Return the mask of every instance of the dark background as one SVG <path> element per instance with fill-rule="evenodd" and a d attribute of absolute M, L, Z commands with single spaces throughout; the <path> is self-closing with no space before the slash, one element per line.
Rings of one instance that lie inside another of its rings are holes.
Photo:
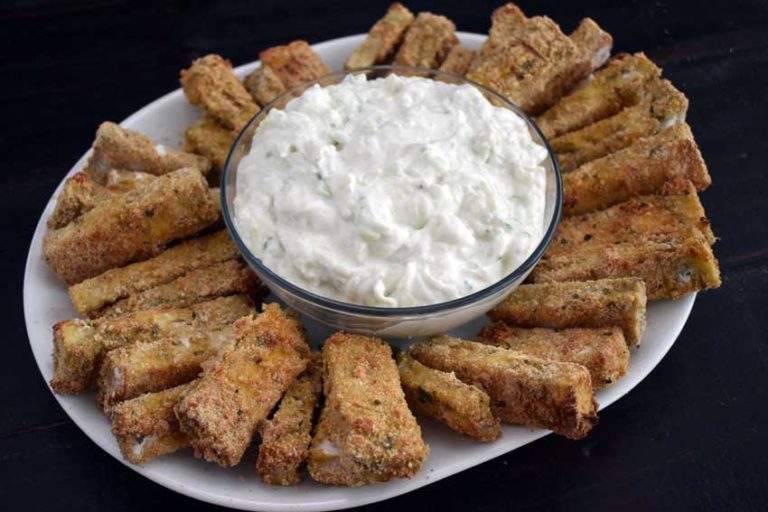
<path fill-rule="evenodd" d="M 759 1 L 637 2 L 604 1 L 520 1 L 527 14 L 548 14 L 570 32 L 582 16 L 591 16 L 615 36 L 615 51 L 646 51 L 691 101 L 688 117 L 715 182 L 701 197 L 719 240 L 715 248 L 723 274 L 723 288 L 700 295 L 681 337 L 655 371 L 626 397 L 602 413 L 600 425 L 584 441 L 572 442 L 555 435 L 402 497 L 367 507 L 371 510 L 424 508 L 446 510 L 766 510 L 768 503 L 768 438 L 766 434 L 768 367 L 768 181 L 765 168 L 767 159 L 768 5 Z M 337 0 L 241 2 L 136 2 L 94 1 L 5 1 L 0 4 L 0 81 L 2 170 L 0 174 L 0 264 L 3 335 L 0 368 L 0 506 L 3 510 L 112 511 L 177 508 L 193 511 L 214 508 L 159 487 L 118 463 L 86 438 L 57 405 L 40 376 L 28 345 L 21 302 L 24 261 L 35 224 L 56 185 L 90 144 L 97 125 L 105 119 L 119 121 L 157 97 L 178 87 L 178 72 L 195 57 L 210 52 L 221 53 L 237 65 L 254 60 L 261 49 L 300 38 L 315 42 L 365 31 L 383 13 L 388 2 Z M 422 2 L 406 1 L 411 10 L 432 10 L 454 19 L 461 31 L 487 32 L 490 13 L 500 2 Z"/>

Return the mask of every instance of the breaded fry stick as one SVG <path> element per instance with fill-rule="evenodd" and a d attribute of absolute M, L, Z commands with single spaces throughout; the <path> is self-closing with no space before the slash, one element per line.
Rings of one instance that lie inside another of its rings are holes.
<path fill-rule="evenodd" d="M 611 59 L 607 66 L 595 73 L 594 79 L 565 97 L 535 120 L 546 137 L 553 137 L 579 129 L 620 112 L 623 108 L 638 103 L 642 98 L 644 88 L 647 82 L 659 79 L 662 71 L 641 52 L 633 55 L 621 54 Z"/>
<path fill-rule="evenodd" d="M 595 21 L 590 18 L 583 18 L 576 30 L 569 36 L 572 42 L 581 50 L 583 55 L 590 60 L 590 67 L 593 72 L 603 66 L 609 59 L 613 41 L 612 36 L 601 28 Z"/>
<path fill-rule="evenodd" d="M 48 229 L 57 229 L 62 228 L 92 209 L 99 203 L 110 197 L 110 193 L 105 189 L 91 180 L 87 174 L 80 172 L 67 179 L 57 198 L 56 206 L 52 215 L 47 222 Z"/>
<path fill-rule="evenodd" d="M 165 175 L 135 191 L 116 196 L 100 203 L 81 217 L 79 221 L 48 233 L 44 239 L 43 250 L 44 259 L 57 275 L 69 285 L 77 283 L 115 267 L 150 257 L 161 251 L 168 242 L 194 234 L 217 220 L 219 213 L 209 194 L 207 184 L 198 169 L 182 169 Z"/>
<path fill-rule="evenodd" d="M 208 159 L 156 143 L 148 137 L 138 132 L 124 128 L 112 122 L 104 122 L 98 128 L 93 146 L 93 153 L 83 171 L 99 183 L 105 183 L 107 173 L 113 169 L 119 169 L 129 171 L 138 171 L 156 175 L 160 175 L 184 168 L 197 168 L 202 174 L 207 174 L 211 166 Z"/>
<path fill-rule="evenodd" d="M 205 361 L 234 341 L 234 331 L 231 325 L 214 331 L 198 331 L 180 336 L 130 344 L 107 352 L 101 365 L 96 385 L 97 391 L 97 402 L 107 413 L 115 403 L 135 397 L 145 393 L 158 391 L 191 381 L 198 376 Z"/>
<path fill-rule="evenodd" d="M 282 311 L 278 305 L 271 304 L 264 307 L 263 313 L 255 317 L 243 317 L 235 323 L 236 343 L 228 347 L 206 367 L 199 381 L 181 400 L 175 410 L 182 431 L 188 436 L 197 456 L 215 462 L 224 467 L 236 465 L 249 445 L 258 425 L 265 418 L 292 382 L 307 367 L 309 351 L 303 331 L 295 315 Z"/>
<path fill-rule="evenodd" d="M 190 103 L 201 108 L 206 114 L 214 118 L 226 127 L 239 132 L 251 118 L 257 113 L 259 109 L 232 70 L 232 66 L 230 62 L 218 55 L 212 54 L 195 60 L 190 67 L 181 71 L 181 85 Z"/>
<path fill-rule="evenodd" d="M 191 384 L 183 384 L 177 387 L 154 393 L 149 393 L 117 404 L 111 409 L 112 431 L 117 438 L 118 444 L 125 459 L 134 464 L 144 464 L 157 457 L 168 454 L 189 446 L 188 440 L 180 431 L 173 409 L 181 397 L 189 388 Z"/>
<path fill-rule="evenodd" d="M 306 41 L 296 40 L 287 45 L 268 48 L 259 54 L 262 65 L 273 70 L 285 88 L 290 89 L 304 82 L 318 78 L 332 72 Z"/>
<path fill-rule="evenodd" d="M 194 305 L 188 308 L 140 311 L 112 318 L 94 321 L 75 319 L 57 323 L 53 329 L 54 374 L 51 384 L 55 392 L 62 394 L 78 393 L 87 390 L 92 384 L 103 355 L 109 350 L 140 341 L 156 340 L 166 337 L 182 337 L 202 329 L 215 329 L 228 324 L 253 311 L 253 302 L 245 295 L 233 295 Z"/>
<path fill-rule="evenodd" d="M 468 71 L 470 64 L 474 56 L 474 51 L 471 50 L 460 45 L 456 45 L 451 50 L 439 68 L 442 71 L 463 75 Z"/>
<path fill-rule="evenodd" d="M 589 370 L 593 387 L 598 390 L 616 381 L 626 373 L 630 354 L 620 327 L 587 328 L 575 328 L 559 330 L 544 328 L 527 328 L 511 327 L 502 322 L 498 322 L 493 325 L 483 328 L 478 335 L 477 341 L 547 360 L 576 363 L 585 367 Z"/>
<path fill-rule="evenodd" d="M 264 107 L 287 90 L 277 74 L 273 69 L 262 65 L 244 78 L 244 85 L 256 103 Z"/>
<path fill-rule="evenodd" d="M 503 321 L 509 325 L 526 327 L 571 328 L 580 327 L 603 328 L 617 326 L 621 328 L 627 344 L 631 346 L 639 345 L 642 333 L 646 324 L 646 291 L 644 282 L 637 278 L 607 279 L 593 281 L 533 284 L 520 285 L 501 303 L 487 313 L 492 320 Z"/>
<path fill-rule="evenodd" d="M 489 396 L 481 388 L 461 382 L 454 374 L 429 368 L 418 362 L 406 353 L 400 353 L 398 357 L 398 366 L 402 387 L 409 407 L 414 413 L 434 418 L 442 422 L 455 431 L 483 442 L 495 441 L 501 434 L 498 418 L 494 417 L 491 411 Z"/>
<path fill-rule="evenodd" d="M 507 4 L 497 9 L 492 16 L 492 26 L 489 37 L 473 59 L 466 77 L 495 89 L 532 115 L 538 114 L 553 104 L 564 94 L 590 74 L 592 57 L 588 55 L 561 32 L 560 27 L 548 17 L 527 18 L 514 4 Z"/>
<path fill-rule="evenodd" d="M 491 406 L 495 414 L 504 422 L 523 425 L 533 428 L 546 428 L 571 439 L 582 439 L 597 422 L 597 404 L 594 398 L 590 375 L 586 368 L 578 364 L 545 360 L 496 347 L 444 336 L 413 345 L 409 351 L 410 355 L 426 366 L 445 371 L 454 372 L 460 380 L 483 387 L 491 398 Z"/>
<path fill-rule="evenodd" d="M 638 197 L 605 210 L 565 219 L 559 225 L 555 240 L 532 273 L 533 282 L 571 281 L 615 277 L 639 277 L 646 281 L 648 299 L 675 299 L 693 291 L 718 287 L 720 283 L 718 266 L 711 249 L 714 237 L 692 184 L 688 183 L 690 190 L 684 195 Z"/>
<path fill-rule="evenodd" d="M 319 353 L 314 353 L 306 371 L 298 377 L 286 392 L 275 415 L 263 424 L 260 430 L 262 440 L 255 466 L 261 478 L 265 483 L 284 486 L 297 485 L 301 479 L 300 470 L 308 455 L 314 416 L 322 391 L 322 359 Z"/>
<path fill-rule="evenodd" d="M 123 267 L 109 270 L 98 276 L 88 279 L 69 288 L 69 294 L 75 308 L 80 315 L 92 317 L 106 306 L 126 297 L 169 282 L 192 271 L 235 258 L 240 254 L 226 231 L 222 230 L 210 235 L 183 242 L 150 259 Z"/>
<path fill-rule="evenodd" d="M 569 172 L 583 164 L 624 148 L 640 138 L 656 134 L 667 127 L 684 120 L 688 105 L 688 99 L 667 80 L 654 80 L 647 84 L 646 96 L 637 104 L 623 109 L 617 114 L 580 129 L 550 140 L 550 145 L 556 151 L 562 172 Z"/>
<path fill-rule="evenodd" d="M 420 428 L 408 407 L 401 387 L 398 371 L 388 344 L 378 338 L 337 333 L 325 341 L 322 351 L 325 365 L 324 382 L 325 403 L 310 450 L 308 469 L 313 479 L 321 483 L 352 486 L 384 481 L 399 477 L 411 477 L 418 471 L 428 453 L 428 447 L 423 441 Z"/>
<path fill-rule="evenodd" d="M 637 196 L 658 192 L 670 180 L 688 179 L 698 191 L 705 189 L 711 184 L 711 178 L 688 125 L 681 123 L 672 126 L 656 135 L 638 140 L 629 147 L 583 165 L 574 171 L 563 175 L 563 187 L 564 191 L 563 212 L 566 216 L 577 215 L 607 208 Z"/>
<path fill-rule="evenodd" d="M 259 280 L 253 272 L 239 260 L 233 259 L 214 264 L 191 271 L 170 282 L 128 296 L 105 308 L 100 311 L 103 316 L 115 316 L 138 310 L 150 309 L 186 307 L 195 303 L 211 300 L 217 297 L 236 294 L 246 294 L 254 297 L 261 292 L 262 286 Z"/>
<path fill-rule="evenodd" d="M 348 70 L 385 63 L 394 55 L 414 17 L 411 11 L 399 3 L 393 3 L 388 9 L 386 14 L 373 25 L 365 40 L 348 58 L 345 64 L 345 69 Z"/>
<path fill-rule="evenodd" d="M 455 34 L 456 28 L 453 22 L 446 17 L 426 12 L 420 12 L 409 26 L 403 37 L 403 41 L 394 59 L 395 64 L 406 66 L 413 66 L 427 68 L 438 68 L 453 47 L 459 42 Z"/>
<path fill-rule="evenodd" d="M 202 155 L 210 159 L 214 170 L 218 173 L 222 172 L 229 152 L 238 134 L 238 133 L 223 126 L 211 118 L 204 118 L 188 127 L 185 133 L 184 150 L 194 153 Z"/>

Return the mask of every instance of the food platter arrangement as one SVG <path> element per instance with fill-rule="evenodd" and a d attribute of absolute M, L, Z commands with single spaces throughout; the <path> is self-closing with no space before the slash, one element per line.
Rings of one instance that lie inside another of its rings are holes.
<path fill-rule="evenodd" d="M 181 88 L 121 122 L 99 125 L 91 150 L 78 162 L 52 198 L 35 233 L 25 275 L 25 312 L 30 341 L 40 369 L 67 413 L 100 446 L 155 481 L 201 500 L 249 510 L 331 510 L 369 503 L 413 490 L 526 444 L 550 432 L 573 439 L 585 438 L 598 422 L 598 412 L 640 382 L 663 357 L 683 327 L 697 292 L 720 286 L 713 233 L 697 194 L 712 182 L 686 119 L 688 100 L 643 53 L 611 55 L 613 37 L 588 17 L 568 36 L 547 16 L 528 17 L 512 3 L 494 10 L 488 36 L 458 32 L 448 18 L 393 4 L 367 34 L 313 45 L 298 40 L 262 51 L 260 61 L 236 69 L 221 55 L 202 56 L 181 72 Z M 407 319 L 400 331 L 384 329 L 395 314 Z"/>

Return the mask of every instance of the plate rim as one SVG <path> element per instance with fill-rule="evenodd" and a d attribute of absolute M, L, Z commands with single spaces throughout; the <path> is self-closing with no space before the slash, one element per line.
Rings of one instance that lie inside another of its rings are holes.
<path fill-rule="evenodd" d="M 53 392 L 44 369 L 45 357 L 39 358 L 30 334 L 33 330 L 31 298 L 32 291 L 29 285 L 34 265 L 38 263 L 42 250 L 37 250 L 46 232 L 46 213 L 51 210 L 66 179 L 82 168 L 91 153 L 90 147 L 73 165 L 68 172 L 64 175 L 41 212 L 39 220 L 32 235 L 24 268 L 23 291 L 23 305 L 25 324 L 29 346 L 41 377 L 59 406 L 71 421 L 97 446 L 125 466 L 151 481 L 177 493 L 211 504 L 243 510 L 283 511 L 300 510 L 315 512 L 327 510 L 340 510 L 374 503 L 408 493 L 508 453 L 552 433 L 544 430 L 532 430 L 530 437 L 527 441 L 513 448 L 505 448 L 499 442 L 489 456 L 484 455 L 481 461 L 472 462 L 473 457 L 467 457 L 450 473 L 436 475 L 423 481 L 413 480 L 404 489 L 402 485 L 374 484 L 378 492 L 359 497 L 334 500 L 299 503 L 286 503 L 252 500 L 218 494 L 179 481 L 147 466 L 138 466 L 128 462 L 99 438 L 86 421 L 73 416 L 65 402 L 69 395 L 59 395 Z M 678 301 L 683 307 L 680 317 L 685 316 L 675 330 L 673 338 L 651 361 L 647 373 L 633 385 L 617 396 L 609 403 L 600 407 L 601 412 L 609 406 L 622 398 L 648 377 L 676 342 L 690 315 L 697 293 L 692 293 Z M 120 126 L 136 122 L 159 106 L 183 94 L 182 89 L 178 88 L 157 98 L 131 114 L 120 122 Z M 359 43 L 367 34 L 357 34 L 322 41 L 311 45 L 317 52 L 328 46 Z M 488 35 L 468 32 L 456 31 L 462 41 L 482 42 Z M 256 69 L 260 64 L 257 60 L 234 67 L 234 71 L 240 75 Z"/>

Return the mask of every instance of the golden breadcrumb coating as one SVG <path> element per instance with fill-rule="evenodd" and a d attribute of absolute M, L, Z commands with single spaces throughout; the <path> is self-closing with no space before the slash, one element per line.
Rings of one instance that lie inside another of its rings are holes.
<path fill-rule="evenodd" d="M 260 427 L 261 441 L 255 467 L 261 478 L 265 483 L 284 486 L 297 485 L 301 479 L 300 470 L 306 461 L 312 436 L 313 419 L 322 393 L 322 359 L 320 353 L 315 352 L 311 356 L 311 361 L 306 371 L 295 380 L 283 397 L 275 414 Z"/>
<path fill-rule="evenodd" d="M 401 44 L 394 59 L 394 64 L 427 68 L 438 68 L 453 47 L 459 42 L 455 34 L 456 30 L 454 23 L 446 17 L 426 12 L 420 12 L 409 26 L 404 36 Z"/>
<path fill-rule="evenodd" d="M 593 387 L 599 389 L 615 382 L 626 374 L 630 353 L 622 331 L 619 327 L 588 328 L 574 328 L 558 330 L 538 327 L 532 328 L 510 327 L 501 321 L 482 329 L 478 335 L 477 341 L 547 360 L 577 363 L 589 369 Z"/>
<path fill-rule="evenodd" d="M 272 68 L 262 65 L 245 77 L 244 82 L 245 87 L 251 95 L 255 102 L 263 107 L 267 105 L 273 100 L 288 90 L 276 72 Z"/>
<path fill-rule="evenodd" d="M 567 328 L 581 327 L 600 328 L 620 327 L 628 345 L 635 346 L 639 344 L 646 324 L 646 290 L 644 282 L 637 278 L 605 279 L 593 281 L 533 284 L 522 284 L 487 314 L 493 321 L 502 321 L 513 326 L 528 327 Z"/>
<path fill-rule="evenodd" d="M 214 119 L 210 118 L 205 118 L 192 124 L 186 129 L 185 133 L 184 150 L 204 156 L 210 160 L 216 176 L 220 175 L 223 170 L 229 152 L 237 137 L 238 132 L 223 126 Z"/>
<path fill-rule="evenodd" d="M 328 74 L 332 71 L 306 41 L 296 40 L 287 45 L 275 46 L 263 51 L 259 54 L 261 64 L 275 72 L 281 83 L 287 90 L 300 84 Z"/>
<path fill-rule="evenodd" d="M 488 39 L 477 53 L 470 66 L 467 77 L 497 91 L 508 98 L 528 114 L 536 115 L 555 103 L 560 97 L 589 75 L 591 71 L 591 59 L 565 35 L 554 21 L 547 17 L 527 18 L 515 4 L 508 4 L 497 9 L 492 16 L 492 27 Z"/>
<path fill-rule="evenodd" d="M 79 172 L 66 180 L 62 189 L 58 196 L 54 211 L 47 223 L 48 229 L 57 229 L 62 228 L 92 209 L 99 203 L 110 197 L 110 193 L 91 179 L 87 174 Z"/>
<path fill-rule="evenodd" d="M 321 483 L 352 486 L 385 481 L 399 477 L 411 477 L 418 471 L 428 454 L 428 447 L 423 441 L 420 428 L 408 407 L 401 387 L 398 371 L 388 344 L 379 338 L 338 333 L 326 340 L 322 350 L 324 361 L 324 385 L 325 402 L 310 450 L 308 468 L 313 479 Z"/>
<path fill-rule="evenodd" d="M 62 394 L 80 393 L 91 387 L 104 354 L 119 347 L 141 341 L 157 340 L 163 338 L 188 336 L 195 332 L 220 328 L 253 311 L 253 301 L 245 295 L 233 295 L 179 309 L 145 310 L 114 317 L 95 320 L 68 319 L 53 326 L 53 354 L 54 372 L 51 385 L 55 392 Z"/>
<path fill-rule="evenodd" d="M 345 62 L 345 69 L 349 70 L 388 62 L 394 55 L 400 45 L 407 30 L 414 19 L 412 12 L 406 7 L 399 3 L 393 3 L 388 9 L 384 17 L 378 20 L 372 27 L 363 43 L 355 49 Z"/>
<path fill-rule="evenodd" d="M 404 352 L 398 355 L 398 366 L 402 387 L 409 407 L 416 414 L 434 418 L 442 422 L 455 431 L 482 442 L 492 442 L 501 435 L 500 422 L 492 413 L 488 394 L 480 388 L 460 381 L 453 373 L 436 370 L 425 366 Z"/>
<path fill-rule="evenodd" d="M 186 307 L 196 303 L 211 300 L 218 297 L 237 294 L 246 294 L 252 297 L 263 295 L 264 289 L 253 271 L 238 259 L 230 259 L 191 271 L 167 283 L 132 294 L 99 311 L 99 316 L 115 316 L 138 310 L 150 309 Z"/>
<path fill-rule="evenodd" d="M 454 73 L 460 75 L 464 75 L 468 70 L 475 52 L 460 45 L 455 45 L 450 51 L 445 59 L 442 63 L 439 69 L 442 71 Z"/>
<path fill-rule="evenodd" d="M 216 462 L 223 467 L 233 466 L 239 463 L 258 426 L 266 417 L 296 377 L 307 368 L 309 352 L 304 332 L 295 314 L 281 310 L 277 304 L 268 304 L 258 316 L 246 316 L 235 322 L 236 342 L 206 364 L 202 375 L 195 385 L 178 403 L 175 410 L 182 431 L 188 436 L 197 456 Z"/>
<path fill-rule="evenodd" d="M 235 258 L 240 254 L 225 229 L 212 234 L 183 242 L 148 260 L 109 270 L 98 276 L 88 279 L 69 288 L 69 296 L 77 312 L 84 316 L 93 316 L 105 307 L 119 300 L 157 286 L 168 283 L 192 271 Z"/>
<path fill-rule="evenodd" d="M 579 48 L 585 58 L 589 58 L 591 71 L 594 71 L 600 68 L 608 61 L 612 47 L 613 39 L 611 35 L 605 31 L 592 19 L 587 17 L 582 19 L 578 27 L 569 37 L 574 44 Z"/>
<path fill-rule="evenodd" d="M 223 125 L 232 130 L 240 131 L 247 123 L 257 113 L 259 109 L 232 70 L 232 63 L 218 55 L 211 54 L 195 60 L 188 69 L 182 70 L 180 78 L 181 84 L 185 94 L 190 103 L 201 108 L 206 115 L 214 118 Z"/>
<path fill-rule="evenodd" d="M 658 191 L 671 180 L 684 179 L 690 180 L 697 190 L 705 190 L 711 183 L 711 178 L 689 127 L 686 123 L 678 123 L 656 135 L 640 139 L 628 147 L 599 159 L 584 164 L 574 171 L 563 175 L 563 214 L 568 217 L 605 209 L 637 196 L 651 194 Z"/>
<path fill-rule="evenodd" d="M 112 429 L 124 458 L 133 464 L 144 464 L 157 457 L 168 454 L 189 446 L 189 442 L 180 430 L 173 409 L 181 397 L 189 388 L 190 384 L 184 384 L 173 388 L 153 393 L 148 393 L 117 404 L 111 410 Z"/>
<path fill-rule="evenodd" d="M 160 145 L 148 137 L 138 132 L 124 128 L 112 122 L 104 122 L 98 128 L 93 146 L 93 152 L 86 165 L 84 172 L 92 177 L 96 181 L 103 184 L 106 180 L 107 174 L 114 169 L 143 172 L 155 175 L 160 175 L 184 168 L 197 168 L 203 175 L 207 174 L 211 167 L 210 161 L 206 158 L 181 151 L 168 146 Z"/>
<path fill-rule="evenodd" d="M 578 364 L 545 360 L 501 348 L 445 336 L 441 336 L 413 345 L 409 350 L 409 354 L 424 365 L 443 371 L 454 372 L 458 378 L 465 382 L 480 386 L 489 394 L 493 411 L 504 422 L 535 428 L 546 428 L 571 439 L 582 439 L 597 422 L 597 404 L 594 398 L 590 375 L 586 368 Z"/>
<path fill-rule="evenodd" d="M 136 397 L 144 393 L 160 391 L 195 379 L 201 371 L 203 363 L 234 341 L 234 331 L 231 325 L 217 330 L 196 331 L 184 335 L 134 343 L 107 352 L 101 365 L 96 383 L 97 395 L 97 402 L 107 413 L 115 403 Z"/>
<path fill-rule="evenodd" d="M 710 246 L 715 240 L 692 183 L 688 182 L 683 195 L 654 195 L 637 197 L 602 211 L 567 218 L 561 221 L 554 239 L 531 275 L 533 282 L 568 281 L 623 277 L 640 277 L 645 281 L 649 300 L 677 299 L 693 291 L 719 287 L 720 283 L 719 268 Z"/>
<path fill-rule="evenodd" d="M 49 231 L 44 239 L 43 254 L 45 261 L 64 282 L 71 285 L 102 273 L 107 270 L 156 255 L 171 241 L 192 235 L 219 219 L 219 213 L 209 194 L 207 183 L 199 170 L 189 168 L 171 172 L 132 192 L 119 195 L 98 204 L 76 221 L 60 229 Z"/>

